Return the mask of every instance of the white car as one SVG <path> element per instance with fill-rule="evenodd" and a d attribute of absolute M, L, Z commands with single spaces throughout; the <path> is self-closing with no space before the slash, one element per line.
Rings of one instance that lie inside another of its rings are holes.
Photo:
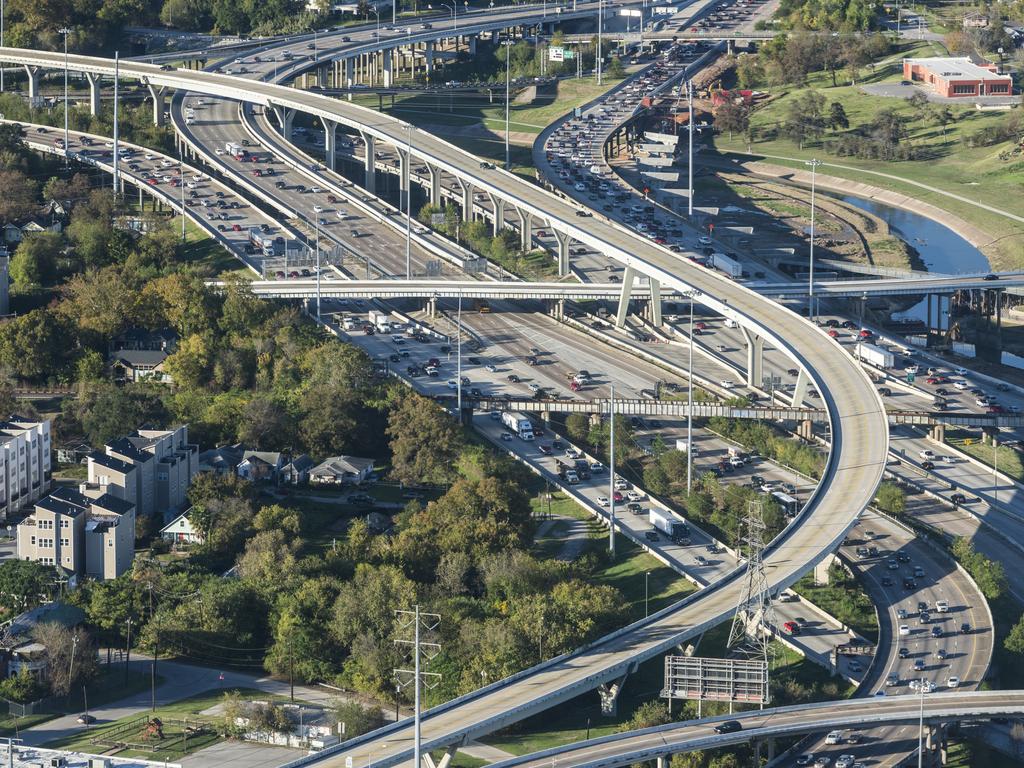
<path fill-rule="evenodd" d="M 610 504 L 609 497 L 602 495 L 597 497 L 597 502 L 600 506 L 604 507 L 608 507 Z"/>
<path fill-rule="evenodd" d="M 627 481 L 620 477 L 617 477 L 614 483 L 614 488 L 621 491 L 626 490 L 631 486 Z"/>
<path fill-rule="evenodd" d="M 953 382 L 954 388 L 961 391 L 968 389 L 969 385 L 968 382 L 962 380 L 958 380 Z"/>
<path fill-rule="evenodd" d="M 496 366 L 492 364 L 489 364 L 485 366 L 485 367 L 487 371 L 492 373 L 496 373 L 498 370 Z"/>
<path fill-rule="evenodd" d="M 324 209 L 321 205 L 314 205 L 313 208 L 314 213 L 318 213 L 316 214 L 322 213 Z"/>
<path fill-rule="evenodd" d="M 899 636 L 910 636 L 910 629 L 908 625 L 904 624 L 899 626 L 899 631 L 898 629 Z"/>
<path fill-rule="evenodd" d="M 540 390 L 540 386 L 536 383 L 530 383 L 529 385 L 529 389 L 534 392 L 536 392 Z"/>
<path fill-rule="evenodd" d="M 969 373 L 968 370 L 962 367 L 959 367 L 954 370 L 955 375 L 965 376 Z"/>
<path fill-rule="evenodd" d="M 927 450 L 921 450 L 918 455 L 921 460 L 933 460 L 936 458 L 936 454 L 933 451 L 925 449 Z"/>
<path fill-rule="evenodd" d="M 713 241 L 711 237 L 707 236 L 702 236 L 698 238 L 698 242 L 702 245 L 711 245 Z"/>
<path fill-rule="evenodd" d="M 447 384 L 448 389 L 452 390 L 456 390 L 458 387 L 457 381 L 453 380 L 449 380 L 448 379 Z"/>
<path fill-rule="evenodd" d="M 731 390 L 737 385 L 731 380 L 720 380 L 719 385 L 724 389 Z"/>
<path fill-rule="evenodd" d="M 146 152 L 144 156 L 145 160 L 150 161 L 148 160 L 153 160 L 155 156 L 151 153 Z"/>
<path fill-rule="evenodd" d="M 835 768 L 851 768 L 855 760 L 855 756 L 850 754 L 843 754 L 836 759 Z"/>
<path fill-rule="evenodd" d="M 633 502 L 637 502 L 643 500 L 643 494 L 640 493 L 634 490 L 631 490 L 626 493 L 626 497 L 629 501 Z"/>
<path fill-rule="evenodd" d="M 501 439 L 504 441 L 511 441 L 513 436 L 510 432 L 503 432 L 501 435 Z"/>
<path fill-rule="evenodd" d="M 960 683 L 960 679 L 955 676 L 950 676 L 947 681 L 947 688 L 957 688 Z"/>
<path fill-rule="evenodd" d="M 905 373 L 912 374 L 916 375 L 919 371 L 919 366 L 915 364 L 916 365 L 909 365 L 904 368 Z"/>
<path fill-rule="evenodd" d="M 944 600 L 938 600 L 935 605 L 935 609 L 937 613 L 949 613 L 949 605 L 948 601 Z"/>

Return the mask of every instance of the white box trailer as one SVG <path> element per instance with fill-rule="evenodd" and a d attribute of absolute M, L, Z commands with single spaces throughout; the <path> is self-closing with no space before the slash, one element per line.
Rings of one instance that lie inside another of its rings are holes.
<path fill-rule="evenodd" d="M 392 328 L 392 323 L 390 313 L 377 310 L 370 310 L 368 314 L 368 320 L 376 329 L 379 333 L 389 333 Z"/>
<path fill-rule="evenodd" d="M 661 510 L 652 506 L 650 509 L 650 519 L 652 526 L 666 535 L 669 539 L 678 544 L 688 541 L 690 537 L 690 531 L 687 523 L 670 512 Z"/>
<path fill-rule="evenodd" d="M 879 368 L 891 368 L 895 363 L 895 357 L 893 353 L 887 350 L 872 344 L 864 342 L 859 342 L 855 347 L 855 357 L 862 361 Z"/>
<path fill-rule="evenodd" d="M 522 439 L 530 441 L 534 440 L 533 426 L 531 421 L 523 413 L 506 411 L 502 413 L 502 423 L 512 432 Z"/>
<path fill-rule="evenodd" d="M 736 279 L 742 277 L 743 271 L 741 264 L 724 253 L 716 252 L 712 254 L 712 263 L 715 268 L 724 273 L 731 278 Z"/>

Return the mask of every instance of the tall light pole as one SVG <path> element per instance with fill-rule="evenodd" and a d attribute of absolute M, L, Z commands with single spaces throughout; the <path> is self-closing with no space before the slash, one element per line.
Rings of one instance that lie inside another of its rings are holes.
<path fill-rule="evenodd" d="M 379 41 L 380 35 L 380 21 L 379 12 L 376 7 L 370 6 L 369 10 L 374 13 L 376 20 L 376 36 Z M 376 80 L 375 76 L 373 79 Z"/>
<path fill-rule="evenodd" d="M 119 51 L 115 51 L 114 103 L 113 132 L 113 185 L 115 198 L 118 195 L 120 183 L 119 158 L 119 120 L 118 116 L 119 104 Z"/>
<path fill-rule="evenodd" d="M 693 200 L 694 196 L 693 179 L 693 145 L 694 125 L 693 102 L 693 85 L 691 80 L 687 80 L 686 85 L 688 104 L 688 176 L 688 215 L 692 220 L 693 214 Z"/>
<path fill-rule="evenodd" d="M 502 42 L 506 49 L 506 79 L 505 124 L 505 171 L 511 171 L 510 158 L 510 52 L 513 43 L 509 38 Z"/>
<path fill-rule="evenodd" d="M 687 423 L 687 493 L 690 494 L 692 490 L 693 442 L 692 423 L 693 397 L 693 354 L 694 308 L 694 298 L 701 293 L 697 291 L 690 291 L 686 293 L 689 299 L 689 344 L 688 363 L 687 386 L 688 390 L 687 399 L 688 404 Z"/>
<path fill-rule="evenodd" d="M 597 82 L 599 86 L 602 84 L 602 52 L 603 30 L 603 0 L 599 0 L 598 31 L 598 35 L 596 57 L 596 66 Z"/>
<path fill-rule="evenodd" d="M 462 378 L 461 335 L 462 290 L 461 289 L 458 296 L 457 313 L 457 327 L 456 331 L 457 335 L 457 407 L 461 420 L 462 400 Z"/>
<path fill-rule="evenodd" d="M 649 581 L 650 571 L 645 571 L 645 618 L 649 617 Z"/>
<path fill-rule="evenodd" d="M 614 425 L 615 409 L 614 386 L 611 384 L 609 402 L 609 427 L 610 433 L 609 456 L 609 508 L 610 512 L 609 523 L 609 551 L 613 558 L 615 554 L 615 437 Z"/>
<path fill-rule="evenodd" d="M 68 36 L 71 31 L 68 27 L 62 27 L 57 30 L 63 36 L 64 58 L 64 153 L 65 167 L 68 167 L 69 135 L 69 126 L 68 105 L 69 101 L 68 92 Z"/>
<path fill-rule="evenodd" d="M 392 25 L 396 24 L 397 20 L 397 4 L 398 0 L 392 0 Z"/>
<path fill-rule="evenodd" d="M 815 230 L 815 192 L 816 170 L 823 162 L 814 158 L 804 163 L 811 168 L 811 211 L 810 228 L 809 271 L 808 285 L 809 291 L 809 306 L 808 315 L 809 319 L 813 320 L 815 316 L 814 301 L 814 252 Z"/>
<path fill-rule="evenodd" d="M 5 0 L 0 0 L 0 47 L 4 47 L 4 29 L 5 7 Z M 4 92 L 4 68 L 0 66 L 0 92 Z"/>
<path fill-rule="evenodd" d="M 178 154 L 179 187 L 181 193 L 180 197 L 181 211 L 181 237 L 183 244 L 186 240 L 186 223 L 185 184 L 181 149 L 179 145 Z"/>
<path fill-rule="evenodd" d="M 321 323 L 321 253 L 319 244 L 320 236 L 319 220 L 314 213 L 315 239 L 316 273 L 316 312 L 317 322 Z"/>
<path fill-rule="evenodd" d="M 924 696 L 924 689 L 925 681 L 923 677 L 919 681 L 919 698 L 920 702 L 919 709 L 919 734 L 918 757 L 918 768 L 922 768 L 923 764 L 923 750 L 924 746 L 923 733 Z"/>
<path fill-rule="evenodd" d="M 453 31 L 457 33 L 458 29 L 457 24 L 457 1 L 450 4 L 441 1 L 440 5 L 448 9 L 452 12 L 453 22 Z M 432 10 L 432 5 L 428 4 L 427 8 Z"/>
<path fill-rule="evenodd" d="M 405 178 L 404 180 L 406 188 L 405 192 L 406 218 L 406 263 L 407 279 L 411 280 L 412 276 L 411 271 L 411 139 L 413 128 L 411 123 L 406 123 L 407 134 L 407 138 L 405 172 Z"/>

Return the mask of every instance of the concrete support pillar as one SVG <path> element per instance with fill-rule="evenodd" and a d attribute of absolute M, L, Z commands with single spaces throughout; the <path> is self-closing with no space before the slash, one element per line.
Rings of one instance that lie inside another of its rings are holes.
<path fill-rule="evenodd" d="M 516 209 L 520 223 L 521 247 L 522 251 L 529 251 L 532 246 L 533 215 L 518 208 Z"/>
<path fill-rule="evenodd" d="M 294 110 L 289 109 L 279 106 L 271 105 L 272 113 L 275 117 L 282 135 L 286 141 L 292 141 L 292 128 L 294 117 Z"/>
<path fill-rule="evenodd" d="M 636 275 L 634 268 L 630 266 L 625 267 L 622 283 L 622 290 L 616 317 L 616 326 L 620 328 L 624 327 L 628 311 L 630 299 Z"/>
<path fill-rule="evenodd" d="M 434 206 L 440 206 L 441 202 L 441 169 L 432 165 L 427 165 L 430 182 L 430 189 L 429 194 L 430 204 Z"/>
<path fill-rule="evenodd" d="M 28 80 L 28 92 L 30 101 L 39 97 L 40 68 L 26 65 L 24 68 L 26 72 Z"/>
<path fill-rule="evenodd" d="M 387 48 L 381 51 L 382 63 L 382 68 L 383 86 L 386 88 L 391 88 L 394 80 L 394 49 Z"/>
<path fill-rule="evenodd" d="M 940 765 L 945 766 L 948 762 L 948 745 L 947 728 L 943 726 L 939 726 L 939 753 Z"/>
<path fill-rule="evenodd" d="M 553 230 L 558 244 L 558 262 L 559 276 L 565 276 L 569 274 L 570 270 L 570 254 L 569 250 L 571 242 L 571 238 L 567 233 L 563 233 L 558 230 Z"/>
<path fill-rule="evenodd" d="M 506 203 L 505 199 L 492 193 L 486 193 L 491 204 L 493 213 L 492 224 L 492 236 L 497 236 L 504 227 L 504 221 L 505 207 Z"/>
<path fill-rule="evenodd" d="M 101 76 L 87 72 L 86 77 L 88 82 L 90 94 L 90 114 L 94 117 L 98 115 L 101 109 Z"/>
<path fill-rule="evenodd" d="M 153 124 L 158 127 L 164 125 L 164 116 L 165 98 L 167 90 L 166 86 L 156 86 L 147 83 L 147 87 L 152 101 L 154 114 Z"/>
<path fill-rule="evenodd" d="M 801 406 L 806 398 L 809 382 L 809 378 L 803 368 L 799 368 L 798 373 L 797 380 L 795 385 L 792 404 L 796 407 Z"/>
<path fill-rule="evenodd" d="M 656 760 L 656 768 L 668 768 L 668 759 L 665 757 L 657 757 Z"/>
<path fill-rule="evenodd" d="M 741 326 L 741 330 L 746 341 L 747 352 L 746 382 L 748 387 L 756 388 L 762 386 L 763 350 L 763 339 L 748 329 Z"/>
<path fill-rule="evenodd" d="M 930 439 L 940 443 L 945 443 L 945 424 L 934 424 L 929 433 Z"/>
<path fill-rule="evenodd" d="M 354 84 L 354 79 L 355 63 L 353 57 L 348 57 L 341 62 L 344 71 L 343 80 L 344 87 L 351 89 Z M 353 97 L 352 92 L 347 95 L 348 100 L 351 101 Z"/>
<path fill-rule="evenodd" d="M 425 73 L 428 80 L 434 68 L 434 61 L 435 43 L 432 41 L 426 41 L 424 48 L 424 59 Z"/>
<path fill-rule="evenodd" d="M 655 327 L 661 327 L 663 323 L 662 309 L 661 290 L 660 282 L 651 277 L 650 282 L 651 297 L 650 302 L 651 315 L 650 320 Z"/>
<path fill-rule="evenodd" d="M 601 711 L 603 716 L 613 717 L 617 715 L 617 700 L 626 679 L 626 675 L 624 675 L 613 683 L 606 683 L 601 685 L 598 690 L 601 706 Z"/>
<path fill-rule="evenodd" d="M 336 121 L 331 120 L 321 117 L 321 121 L 323 125 L 325 133 L 325 141 L 324 146 L 327 166 L 331 171 L 335 170 L 336 164 L 336 134 L 338 125 Z"/>
<path fill-rule="evenodd" d="M 471 35 L 468 39 L 468 51 L 471 57 L 472 56 L 476 55 L 477 49 L 477 39 L 476 35 Z"/>
<path fill-rule="evenodd" d="M 397 150 L 399 157 L 400 171 L 399 175 L 400 183 L 399 210 L 405 212 L 407 200 L 409 199 L 410 180 L 411 170 L 411 159 L 409 154 L 403 147 Z"/>
<path fill-rule="evenodd" d="M 445 753 L 436 764 L 429 752 L 424 752 L 423 757 L 424 762 L 428 768 L 448 768 L 453 757 L 461 744 L 459 743 L 445 747 Z"/>
<path fill-rule="evenodd" d="M 365 156 L 364 160 L 365 174 L 365 181 L 364 186 L 367 191 L 371 193 L 375 193 L 375 140 L 373 136 L 365 132 L 361 132 L 365 147 Z"/>
<path fill-rule="evenodd" d="M 825 558 L 815 565 L 813 573 L 814 583 L 818 586 L 824 586 L 828 585 L 830 580 L 829 573 L 829 569 L 836 560 L 835 554 L 829 553 Z"/>
<path fill-rule="evenodd" d="M 934 749 L 934 745 L 933 741 L 934 737 L 934 727 L 930 724 L 925 727 L 925 748 L 929 753 Z"/>
<path fill-rule="evenodd" d="M 463 221 L 469 222 L 473 220 L 474 214 L 474 185 L 470 182 L 460 179 L 456 179 L 462 192 L 462 205 Z"/>
<path fill-rule="evenodd" d="M 813 442 L 813 422 L 809 418 L 801 421 L 797 431 L 798 437 L 799 437 L 807 442 Z"/>

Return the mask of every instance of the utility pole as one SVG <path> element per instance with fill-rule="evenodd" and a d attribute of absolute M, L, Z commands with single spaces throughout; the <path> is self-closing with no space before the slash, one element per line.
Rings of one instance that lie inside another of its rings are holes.
<path fill-rule="evenodd" d="M 422 640 L 422 635 L 432 636 L 440 622 L 440 614 L 422 612 L 419 605 L 415 605 L 413 610 L 395 610 L 401 633 L 408 633 L 411 629 L 411 638 L 407 636 L 396 639 L 395 643 L 410 649 L 413 659 L 413 670 L 397 668 L 394 671 L 401 687 L 413 682 L 414 690 L 414 759 L 413 768 L 422 768 L 421 741 L 421 688 L 425 683 L 429 689 L 435 687 L 440 681 L 440 674 L 422 671 L 421 667 L 434 658 L 440 651 L 440 645 L 434 642 Z M 421 662 L 421 656 L 426 658 Z"/>
<path fill-rule="evenodd" d="M 125 676 L 127 676 L 128 667 L 130 662 L 131 636 L 131 627 L 134 620 L 130 617 L 126 620 L 127 628 L 127 640 L 126 645 L 125 668 Z"/>
<path fill-rule="evenodd" d="M 4 0 L 0 0 L 0 48 L 4 47 L 5 2 Z M 4 72 L 3 67 L 0 67 L 0 92 L 5 91 L 4 80 Z"/>
<path fill-rule="evenodd" d="M 68 168 L 68 152 L 71 147 L 69 143 L 68 120 L 68 37 L 72 31 L 66 27 L 62 27 L 56 32 L 65 38 L 65 168 Z"/>
<path fill-rule="evenodd" d="M 456 340 L 457 352 L 457 407 L 460 420 L 462 411 L 462 359 L 461 355 L 462 337 L 461 314 L 462 310 L 462 300 L 463 296 L 460 289 L 457 307 Z"/>
<path fill-rule="evenodd" d="M 506 48 L 506 79 L 505 122 L 505 171 L 511 171 L 510 158 L 510 52 L 512 43 L 509 38 L 502 43 Z"/>
<path fill-rule="evenodd" d="M 186 240 L 185 186 L 181 148 L 179 144 L 178 153 L 178 163 L 181 197 L 180 195 L 181 211 L 181 237 L 183 244 Z"/>
<path fill-rule="evenodd" d="M 69 665 L 69 681 L 68 679 L 69 687 L 68 698 L 70 701 L 70 694 L 72 686 L 73 678 L 74 661 L 79 641 L 79 638 L 76 631 L 76 633 L 72 635 L 72 650 Z"/>
<path fill-rule="evenodd" d="M 321 321 L 321 261 L 319 221 L 314 213 L 315 239 L 316 273 L 316 314 L 318 325 Z"/>
<path fill-rule="evenodd" d="M 154 622 L 154 656 L 151 665 L 151 710 L 155 712 L 155 691 L 156 669 L 159 651 L 159 644 L 158 625 Z"/>
<path fill-rule="evenodd" d="M 599 0 L 598 31 L 598 36 L 595 66 L 596 64 L 597 83 L 600 87 L 602 83 L 602 53 L 603 31 L 603 0 Z"/>
<path fill-rule="evenodd" d="M 412 276 L 411 271 L 411 171 L 411 139 L 413 128 L 411 123 L 406 123 L 407 135 L 406 158 L 405 166 L 406 206 L 406 262 L 407 280 L 411 280 Z"/>
<path fill-rule="evenodd" d="M 118 196 L 120 184 L 119 171 L 119 121 L 118 117 L 119 103 L 119 52 L 115 50 L 114 104 L 113 129 L 113 186 L 115 199 Z"/>
<path fill-rule="evenodd" d="M 686 85 L 688 104 L 688 192 L 688 215 L 692 220 L 693 214 L 693 200 L 694 196 L 693 179 L 693 136 L 695 127 L 694 125 L 693 102 L 693 87 L 692 80 L 687 80 Z"/>
<path fill-rule="evenodd" d="M 294 702 L 294 672 L 293 665 L 294 661 L 292 641 L 291 632 L 289 632 L 287 643 L 289 662 L 289 675 L 290 697 L 291 702 Z"/>
<path fill-rule="evenodd" d="M 610 432 L 609 451 L 609 508 L 610 512 L 609 521 L 609 552 L 613 558 L 615 554 L 615 448 L 615 433 L 614 429 L 615 409 L 614 385 L 611 385 L 609 403 L 609 428 Z"/>
<path fill-rule="evenodd" d="M 811 169 L 811 209 L 810 228 L 809 269 L 808 288 L 809 292 L 808 307 L 808 318 L 813 321 L 815 316 L 814 275 L 814 255 L 815 233 L 815 192 L 816 170 L 823 162 L 815 158 L 805 162 Z"/>
<path fill-rule="evenodd" d="M 689 344 L 687 383 L 687 401 L 688 405 L 687 424 L 687 494 L 689 495 L 692 491 L 693 445 L 692 419 L 693 403 L 693 346 L 694 324 L 694 298 L 702 294 L 698 291 L 690 291 L 686 293 L 689 299 L 689 324 L 688 328 Z"/>

